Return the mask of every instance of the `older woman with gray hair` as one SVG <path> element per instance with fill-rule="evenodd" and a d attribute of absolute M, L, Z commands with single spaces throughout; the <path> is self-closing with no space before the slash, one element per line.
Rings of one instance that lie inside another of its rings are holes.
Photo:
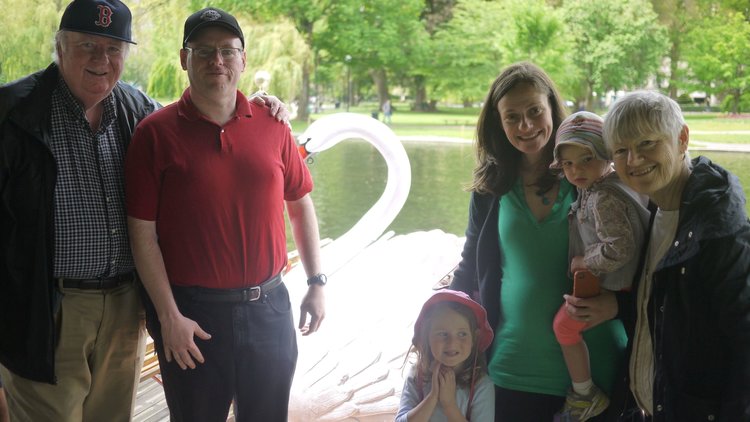
<path fill-rule="evenodd" d="M 704 157 L 688 159 L 689 130 L 676 103 L 662 94 L 648 91 L 639 91 L 624 96 L 614 104 L 605 119 L 604 137 L 613 154 L 614 166 L 621 179 L 635 191 L 647 195 L 656 207 L 652 220 L 648 244 L 643 252 L 641 277 L 636 276 L 633 295 L 618 295 L 619 315 L 629 315 L 631 356 L 629 366 L 629 383 L 636 405 L 654 421 L 750 421 L 750 225 L 745 210 L 745 198 L 737 177 Z"/>

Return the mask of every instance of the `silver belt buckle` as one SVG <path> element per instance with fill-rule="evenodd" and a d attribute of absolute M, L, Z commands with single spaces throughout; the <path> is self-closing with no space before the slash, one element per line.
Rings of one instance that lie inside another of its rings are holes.
<path fill-rule="evenodd" d="M 243 301 L 248 302 L 257 301 L 261 296 L 261 287 L 259 286 L 255 286 L 248 289 L 243 290 L 242 294 L 243 298 L 242 296 Z"/>

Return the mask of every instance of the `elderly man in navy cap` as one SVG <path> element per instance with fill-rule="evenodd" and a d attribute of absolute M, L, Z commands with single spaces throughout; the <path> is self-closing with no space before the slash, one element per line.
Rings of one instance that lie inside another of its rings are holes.
<path fill-rule="evenodd" d="M 132 39 L 130 9 L 118 0 L 73 0 L 64 11 L 55 40 L 55 62 L 45 69 L 0 88 L 0 369 L 12 421 L 130 421 L 141 366 L 145 336 L 144 315 L 136 284 L 138 283 L 128 239 L 124 199 L 123 162 L 135 126 L 159 105 L 136 89 L 119 81 Z"/>
<path fill-rule="evenodd" d="M 0 88 L 0 368 L 12 421 L 128 421 L 131 415 L 145 338 L 144 321 L 128 239 L 124 207 L 123 164 L 125 152 L 137 123 L 158 107 L 150 97 L 119 81 L 130 44 L 134 44 L 131 32 L 131 11 L 119 0 L 74 0 L 64 11 L 55 40 L 55 62 L 47 68 Z"/>

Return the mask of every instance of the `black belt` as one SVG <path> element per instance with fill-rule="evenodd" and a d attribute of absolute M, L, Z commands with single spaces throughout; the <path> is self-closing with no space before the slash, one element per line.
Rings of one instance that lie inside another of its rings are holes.
<path fill-rule="evenodd" d="M 70 288 L 86 290 L 105 290 L 114 288 L 135 281 L 136 276 L 134 271 L 133 271 L 112 277 L 95 279 L 81 279 L 59 278 L 57 280 L 59 285 L 63 288 Z"/>
<path fill-rule="evenodd" d="M 280 273 L 257 286 L 235 289 L 216 289 L 200 287 L 194 287 L 172 286 L 175 292 L 184 294 L 197 301 L 208 302 L 236 303 L 257 301 L 270 291 L 281 285 L 283 281 Z"/>

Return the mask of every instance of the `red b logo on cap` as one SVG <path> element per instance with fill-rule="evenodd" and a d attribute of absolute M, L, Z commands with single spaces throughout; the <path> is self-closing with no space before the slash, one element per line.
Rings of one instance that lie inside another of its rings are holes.
<path fill-rule="evenodd" d="M 102 5 L 98 5 L 99 15 L 98 19 L 94 24 L 101 27 L 109 27 L 112 21 L 111 17 L 112 17 L 113 13 L 110 7 Z"/>

